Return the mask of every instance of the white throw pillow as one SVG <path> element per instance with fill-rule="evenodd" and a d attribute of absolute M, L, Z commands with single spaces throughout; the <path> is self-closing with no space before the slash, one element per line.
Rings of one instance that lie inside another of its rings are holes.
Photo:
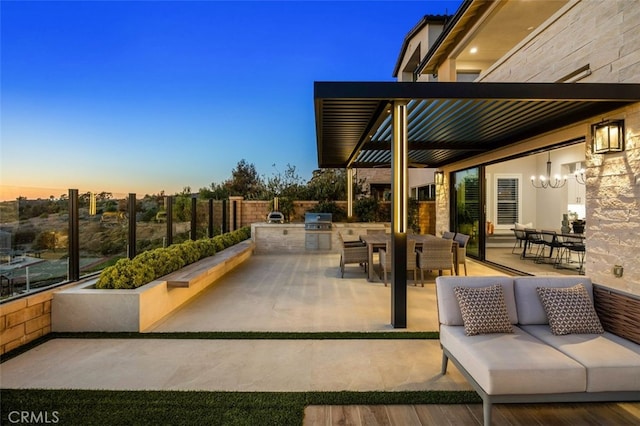
<path fill-rule="evenodd" d="M 515 229 L 521 230 L 522 229 L 529 229 L 533 228 L 533 225 L 530 221 L 529 223 L 523 224 L 519 223 L 515 223 Z"/>

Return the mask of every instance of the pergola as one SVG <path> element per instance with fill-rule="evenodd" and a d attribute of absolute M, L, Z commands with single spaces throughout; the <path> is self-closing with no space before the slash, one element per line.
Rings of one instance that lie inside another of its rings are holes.
<path fill-rule="evenodd" d="M 421 82 L 314 82 L 314 93 L 318 162 L 319 168 L 365 168 L 390 164 L 392 179 L 392 224 L 391 323 L 396 328 L 406 328 L 407 299 L 405 266 L 408 194 L 408 166 L 416 163 L 424 167 L 437 168 L 540 135 L 580 121 L 591 119 L 633 103 L 640 102 L 640 84 L 576 83 L 473 83 Z M 351 194 L 348 201 L 351 207 Z"/>

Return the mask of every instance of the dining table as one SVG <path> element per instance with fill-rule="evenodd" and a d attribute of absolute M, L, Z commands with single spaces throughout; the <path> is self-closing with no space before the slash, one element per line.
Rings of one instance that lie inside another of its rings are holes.
<path fill-rule="evenodd" d="M 375 233 L 373 234 L 369 234 L 359 235 L 359 239 L 365 243 L 366 243 L 368 250 L 368 260 L 369 264 L 367 281 L 374 281 L 373 255 L 376 249 L 386 249 L 387 244 L 391 244 L 391 234 L 387 233 Z M 416 249 L 421 250 L 425 240 L 431 238 L 440 238 L 431 234 L 408 234 L 406 238 L 416 240 Z M 455 275 L 458 275 L 458 242 L 452 239 L 452 249 Z"/>
<path fill-rule="evenodd" d="M 524 230 L 526 236 L 524 245 L 523 250 L 521 255 L 521 259 L 536 258 L 536 256 L 527 256 L 526 253 L 529 246 L 529 242 L 532 241 L 530 237 L 541 234 L 544 230 L 540 230 L 531 228 L 522 229 Z M 584 242 L 585 238 L 584 234 L 579 234 L 571 232 L 564 232 L 557 230 L 553 232 L 555 232 L 557 237 L 578 239 Z M 512 231 L 516 230 L 515 228 L 511 228 Z"/>

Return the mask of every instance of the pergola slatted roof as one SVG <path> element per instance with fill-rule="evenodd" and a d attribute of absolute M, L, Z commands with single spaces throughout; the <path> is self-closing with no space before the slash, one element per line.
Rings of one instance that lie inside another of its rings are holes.
<path fill-rule="evenodd" d="M 372 167 L 390 164 L 392 135 L 391 105 L 397 101 L 407 102 L 407 129 L 410 161 L 428 167 L 439 167 L 583 120 L 599 116 L 629 104 L 640 101 L 640 84 L 572 83 L 488 83 L 316 82 L 314 89 L 318 158 L 320 168 Z"/>

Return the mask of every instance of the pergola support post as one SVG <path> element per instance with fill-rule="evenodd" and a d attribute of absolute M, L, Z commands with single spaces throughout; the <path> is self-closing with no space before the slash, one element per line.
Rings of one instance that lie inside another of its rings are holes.
<path fill-rule="evenodd" d="M 407 273 L 406 269 L 407 247 L 408 185 L 408 149 L 407 126 L 407 103 L 403 101 L 394 101 L 393 106 L 393 137 L 391 151 L 392 196 L 391 257 L 392 262 L 391 273 L 391 320 L 393 328 L 407 328 Z"/>
<path fill-rule="evenodd" d="M 346 169 L 347 181 L 347 214 L 348 218 L 354 217 L 353 216 L 353 179 L 354 171 L 351 167 Z"/>

